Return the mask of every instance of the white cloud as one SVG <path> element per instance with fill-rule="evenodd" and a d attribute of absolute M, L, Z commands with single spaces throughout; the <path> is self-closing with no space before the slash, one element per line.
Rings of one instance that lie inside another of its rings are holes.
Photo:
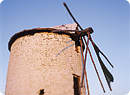
<path fill-rule="evenodd" d="M 130 0 L 126 0 L 127 1 L 130 5 Z"/>
<path fill-rule="evenodd" d="M 0 0 L 0 5 L 3 1 L 5 0 Z"/>

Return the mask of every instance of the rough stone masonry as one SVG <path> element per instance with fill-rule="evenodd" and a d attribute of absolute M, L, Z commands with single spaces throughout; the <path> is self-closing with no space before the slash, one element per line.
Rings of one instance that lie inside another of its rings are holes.
<path fill-rule="evenodd" d="M 78 88 L 81 76 L 82 67 L 80 51 L 78 54 L 75 50 L 75 45 L 72 44 L 76 43 L 74 41 L 70 41 L 71 39 L 68 35 L 64 34 L 60 35 L 60 34 L 45 32 L 46 31 L 50 31 L 54 29 L 62 29 L 75 30 L 76 28 L 76 24 L 67 24 L 69 25 L 65 25 L 48 28 L 41 28 L 26 30 L 20 32 L 15 34 L 10 40 L 9 43 L 10 57 L 9 61 L 7 78 L 6 89 L 6 95 L 78 95 Z M 81 95 L 85 95 L 85 88 L 83 88 Z M 61 52 L 60 51 L 66 47 L 70 46 L 71 44 L 72 46 L 66 49 Z"/>

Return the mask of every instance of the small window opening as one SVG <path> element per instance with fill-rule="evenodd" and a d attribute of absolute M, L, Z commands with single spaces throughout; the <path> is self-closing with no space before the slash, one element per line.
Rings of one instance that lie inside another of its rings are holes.
<path fill-rule="evenodd" d="M 73 85 L 74 89 L 74 95 L 80 95 L 80 86 L 79 85 L 80 77 L 74 74 L 73 73 L 73 77 L 74 87 Z"/>
<path fill-rule="evenodd" d="M 44 95 L 45 91 L 44 93 L 44 89 L 40 89 L 39 95 Z"/>

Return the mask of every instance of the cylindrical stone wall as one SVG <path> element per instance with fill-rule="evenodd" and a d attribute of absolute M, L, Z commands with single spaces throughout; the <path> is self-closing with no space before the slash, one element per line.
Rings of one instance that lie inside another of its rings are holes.
<path fill-rule="evenodd" d="M 17 38 L 13 43 L 11 47 L 10 57 L 9 61 L 6 88 L 6 95 L 74 95 L 74 75 L 72 74 L 78 75 L 80 80 L 82 66 L 80 53 L 75 52 L 75 45 L 73 45 L 75 43 L 74 41 L 70 41 L 72 39 L 69 36 L 64 34 L 62 35 L 54 33 L 40 32 L 41 33 L 36 33 L 32 35 L 27 35 Z M 72 46 L 68 48 L 65 48 L 69 46 L 71 45 L 72 45 Z M 82 95 L 86 94 L 82 92 Z M 63 50 L 62 52 L 60 51 Z"/>

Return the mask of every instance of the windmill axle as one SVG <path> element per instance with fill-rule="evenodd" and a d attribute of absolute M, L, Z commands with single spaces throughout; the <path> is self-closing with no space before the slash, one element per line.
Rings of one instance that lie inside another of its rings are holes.
<path fill-rule="evenodd" d="M 82 36 L 80 37 L 84 36 L 88 36 L 88 34 L 92 34 L 94 32 L 92 28 L 93 27 L 89 27 L 79 32 L 77 30 L 76 33 L 78 36 L 78 37 Z"/>

